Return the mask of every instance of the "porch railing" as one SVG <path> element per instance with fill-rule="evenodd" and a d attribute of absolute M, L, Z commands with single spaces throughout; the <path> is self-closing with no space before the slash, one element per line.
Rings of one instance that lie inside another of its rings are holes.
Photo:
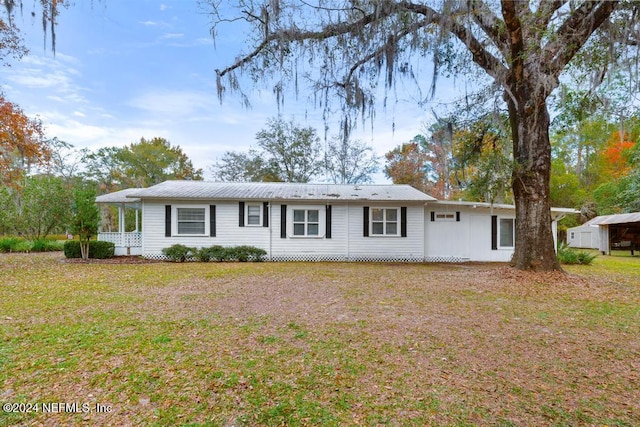
<path fill-rule="evenodd" d="M 102 241 L 106 241 L 114 243 L 116 247 L 142 247 L 141 232 L 128 232 L 124 233 L 116 232 L 99 232 L 98 235 L 98 240 Z"/>

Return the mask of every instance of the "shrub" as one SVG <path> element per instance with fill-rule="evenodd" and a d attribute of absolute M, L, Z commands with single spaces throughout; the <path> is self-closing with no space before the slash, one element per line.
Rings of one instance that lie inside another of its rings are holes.
<path fill-rule="evenodd" d="M 258 262 L 262 261 L 266 251 L 257 247 L 249 246 L 224 247 L 219 245 L 197 249 L 184 246 L 184 245 L 177 244 L 162 250 L 163 254 L 171 260 L 175 262 L 183 262 L 191 258 L 201 262 L 217 261 L 215 262 L 235 261 L 244 262 Z"/>
<path fill-rule="evenodd" d="M 2 238 L 0 241 L 0 253 L 13 252 L 18 252 L 20 247 L 23 242 L 20 238 Z"/>
<path fill-rule="evenodd" d="M 245 246 L 240 246 L 229 248 L 228 249 L 230 253 L 229 256 L 230 260 L 236 260 L 240 262 L 248 262 L 246 261 L 258 262 L 262 261 L 262 257 L 267 254 L 265 250 L 256 247 L 250 246 L 243 245 Z"/>
<path fill-rule="evenodd" d="M 162 249 L 162 253 L 166 256 L 172 261 L 177 262 L 182 262 L 186 261 L 189 257 L 195 256 L 197 249 L 193 248 L 180 244 L 175 244 L 167 248 Z"/>
<path fill-rule="evenodd" d="M 195 249 L 193 252 L 193 257 L 197 260 L 195 261 L 204 262 L 208 262 L 213 258 L 213 253 L 212 251 L 213 247 L 209 248 L 205 248 Z"/>
<path fill-rule="evenodd" d="M 37 239 L 32 242 L 31 250 L 35 252 L 42 252 L 59 251 L 63 249 L 63 243 L 56 241 L 45 239 Z"/>
<path fill-rule="evenodd" d="M 593 254 L 585 251 L 576 251 L 568 247 L 567 243 L 561 243 L 558 248 L 557 256 L 559 260 L 562 264 L 575 264 L 590 265 L 594 260 L 597 256 L 597 254 Z"/>
<path fill-rule="evenodd" d="M 112 258 L 114 256 L 115 244 L 111 242 L 99 241 L 90 241 L 89 246 L 89 258 L 100 259 Z M 80 247 L 80 242 L 76 240 L 69 240 L 64 243 L 63 248 L 64 254 L 66 258 L 82 258 Z"/>

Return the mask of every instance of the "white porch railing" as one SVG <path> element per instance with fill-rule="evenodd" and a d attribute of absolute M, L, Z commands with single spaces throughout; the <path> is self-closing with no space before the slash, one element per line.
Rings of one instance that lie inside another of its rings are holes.
<path fill-rule="evenodd" d="M 128 232 L 124 233 L 116 232 L 99 232 L 98 235 L 98 240 L 110 242 L 114 243 L 116 247 L 142 247 L 141 232 Z"/>

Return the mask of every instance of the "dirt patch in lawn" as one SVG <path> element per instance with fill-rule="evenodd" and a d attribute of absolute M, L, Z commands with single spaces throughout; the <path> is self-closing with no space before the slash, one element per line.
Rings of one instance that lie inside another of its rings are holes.
<path fill-rule="evenodd" d="M 12 260 L 11 286 L 0 287 L 5 301 L 13 301 L 7 354 L 14 370 L 34 380 L 11 379 L 11 389 L 31 399 L 42 397 L 42 390 L 55 390 L 57 400 L 81 400 L 89 393 L 98 401 L 112 404 L 118 413 L 90 419 L 113 425 L 158 424 L 279 425 L 640 425 L 640 288 L 609 275 L 520 272 L 499 264 L 442 265 L 338 263 L 204 263 L 140 265 L 69 266 L 56 262 L 33 263 L 22 272 Z M 42 310 L 32 314 L 50 322 L 29 322 L 23 314 L 39 303 Z M 59 414 L 56 424 L 74 424 Z M 53 356 L 70 360 L 47 363 Z M 40 415 L 36 423 L 51 422 Z"/>

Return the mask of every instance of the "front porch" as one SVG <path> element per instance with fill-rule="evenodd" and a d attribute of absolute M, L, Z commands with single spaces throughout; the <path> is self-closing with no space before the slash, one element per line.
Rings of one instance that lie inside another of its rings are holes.
<path fill-rule="evenodd" d="M 111 242 L 115 244 L 115 256 L 131 256 L 142 255 L 142 234 L 139 227 L 139 212 L 141 208 L 140 200 L 135 198 L 126 198 L 127 195 L 139 189 L 128 189 L 96 197 L 96 203 L 106 205 L 117 206 L 118 210 L 118 231 L 99 231 L 97 240 Z M 132 208 L 135 212 L 135 228 L 131 231 L 126 231 L 125 211 Z M 103 228 L 105 224 L 101 224 L 101 229 Z"/>
<path fill-rule="evenodd" d="M 142 235 L 140 231 L 135 231 L 131 232 L 98 232 L 98 241 L 105 241 L 115 243 L 115 256 L 142 255 Z"/>

